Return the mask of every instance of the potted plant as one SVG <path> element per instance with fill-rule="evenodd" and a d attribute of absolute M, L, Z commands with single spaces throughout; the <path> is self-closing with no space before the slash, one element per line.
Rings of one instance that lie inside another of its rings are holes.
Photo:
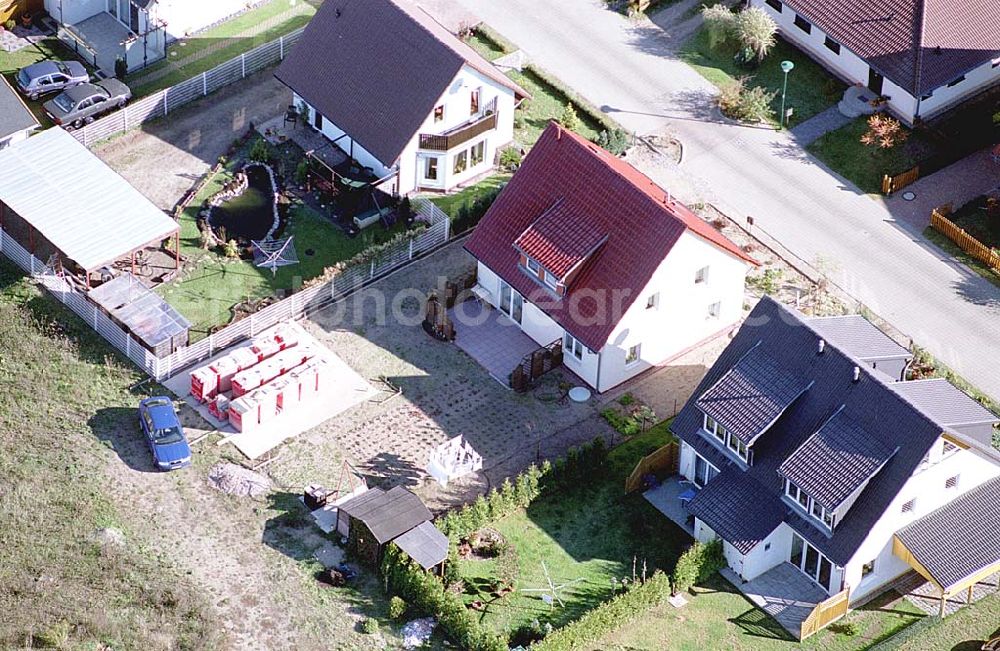
<path fill-rule="evenodd" d="M 21 23 L 23 27 L 28 28 L 32 25 L 33 18 L 32 13 L 26 12 L 21 15 Z"/>

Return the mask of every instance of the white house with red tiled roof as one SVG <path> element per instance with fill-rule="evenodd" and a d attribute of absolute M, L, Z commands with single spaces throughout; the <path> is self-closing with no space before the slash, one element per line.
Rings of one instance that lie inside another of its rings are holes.
<path fill-rule="evenodd" d="M 884 97 L 889 110 L 908 124 L 928 119 L 972 96 L 1000 83 L 1000 3 L 992 0 L 747 0 L 748 4 L 763 9 L 775 20 L 782 35 L 844 80 L 867 87 L 870 99 Z M 795 71 L 789 76 L 789 98 L 794 107 Z"/>
<path fill-rule="evenodd" d="M 736 324 L 742 316 L 745 275 L 754 262 L 743 250 L 623 160 L 552 122 L 476 229 L 465 247 L 478 260 L 478 294 L 506 315 L 540 346 L 562 341 L 564 365 L 597 391 L 606 391 L 645 370 L 669 360 Z"/>

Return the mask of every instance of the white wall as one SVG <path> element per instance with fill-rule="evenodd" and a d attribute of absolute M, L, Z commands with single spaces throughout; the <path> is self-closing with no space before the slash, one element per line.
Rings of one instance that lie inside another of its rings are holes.
<path fill-rule="evenodd" d="M 735 324 L 742 316 L 745 278 L 750 265 L 743 261 L 686 230 L 637 297 L 611 335 L 601 354 L 600 385 L 598 390 L 603 392 L 647 369 L 666 360 L 714 334 Z M 626 367 L 625 358 L 630 347 L 640 343 L 640 360 Z M 707 283 L 695 283 L 695 275 L 698 269 L 709 266 Z M 718 317 L 708 318 L 708 307 L 715 302 L 721 302 L 721 311 Z M 659 292 L 659 307 L 646 309 L 648 297 Z"/>
<path fill-rule="evenodd" d="M 165 54 L 165 43 L 163 30 L 156 30 L 131 42 L 126 48 L 126 58 L 129 72 L 164 58 Z"/>
<path fill-rule="evenodd" d="M 847 583 L 852 587 L 852 600 L 861 597 L 910 569 L 907 564 L 892 553 L 892 535 L 901 528 L 949 502 L 965 492 L 1000 474 L 1000 466 L 971 450 L 961 450 L 916 473 L 909 479 L 878 521 L 849 563 L 845 566 Z M 873 558 L 877 560 L 874 572 L 861 580 L 861 567 Z M 954 489 L 945 490 L 945 479 L 959 474 L 959 485 Z M 916 501 L 914 510 L 910 513 L 902 513 L 901 506 L 915 497 Z"/>
<path fill-rule="evenodd" d="M 106 10 L 106 0 L 61 0 L 44 0 L 44 9 L 57 21 L 70 25 L 80 22 Z"/>
<path fill-rule="evenodd" d="M 325 117 L 323 119 L 321 133 L 333 142 L 341 149 L 348 154 L 352 153 L 351 136 L 341 138 L 345 133 L 342 129 Z M 382 177 L 389 174 L 390 170 L 384 164 L 371 154 L 358 143 L 354 143 L 353 150 L 354 159 L 364 166 L 371 167 L 377 176 Z M 309 110 L 309 125 L 315 125 L 316 113 L 314 108 L 306 102 Z M 293 93 L 293 105 L 297 106 L 304 101 L 301 97 Z"/>
<path fill-rule="evenodd" d="M 992 62 L 987 62 L 977 68 L 965 74 L 965 80 L 950 88 L 946 85 L 934 90 L 930 98 L 921 100 L 919 108 L 919 115 L 925 120 L 951 107 L 964 98 L 981 91 L 994 84 L 1000 82 L 1000 65 L 994 66 Z"/>

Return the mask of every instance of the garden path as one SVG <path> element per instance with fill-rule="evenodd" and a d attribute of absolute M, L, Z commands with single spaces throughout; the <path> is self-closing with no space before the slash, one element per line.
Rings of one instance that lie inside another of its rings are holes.
<path fill-rule="evenodd" d="M 791 128 L 790 132 L 797 142 L 799 146 L 804 148 L 827 133 L 834 131 L 845 126 L 853 120 L 842 114 L 837 106 L 833 106 Z"/>

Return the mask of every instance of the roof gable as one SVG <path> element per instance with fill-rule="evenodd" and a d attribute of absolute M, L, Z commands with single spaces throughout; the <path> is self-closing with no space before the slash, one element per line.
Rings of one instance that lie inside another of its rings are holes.
<path fill-rule="evenodd" d="M 586 259 L 608 237 L 591 223 L 578 217 L 582 209 L 574 205 L 572 199 L 561 198 L 526 228 L 514 243 L 514 247 L 536 261 L 557 278 L 562 279 L 573 269 Z"/>
<path fill-rule="evenodd" d="M 527 94 L 470 47 L 433 20 L 419 8 L 408 3 L 398 4 L 392 0 L 329 0 L 322 4 L 295 46 L 274 75 L 388 167 L 393 165 L 462 68 L 468 65 L 494 82 L 521 95 Z"/>
<path fill-rule="evenodd" d="M 599 352 L 631 305 L 685 231 L 691 231 L 734 257 L 755 264 L 740 248 L 628 164 L 603 149 L 553 122 L 548 126 L 519 169 L 475 229 L 464 248 L 590 349 Z M 564 265 L 580 256 L 577 236 L 589 244 L 596 233 L 608 238 L 579 269 L 563 301 L 554 301 L 551 294 L 520 270 L 515 243 L 555 205 L 558 218 L 552 217 L 553 224 L 541 223 L 549 237 L 558 232 L 559 240 L 542 243 L 543 237 L 529 236 L 530 244 L 552 256 L 552 264 Z"/>

